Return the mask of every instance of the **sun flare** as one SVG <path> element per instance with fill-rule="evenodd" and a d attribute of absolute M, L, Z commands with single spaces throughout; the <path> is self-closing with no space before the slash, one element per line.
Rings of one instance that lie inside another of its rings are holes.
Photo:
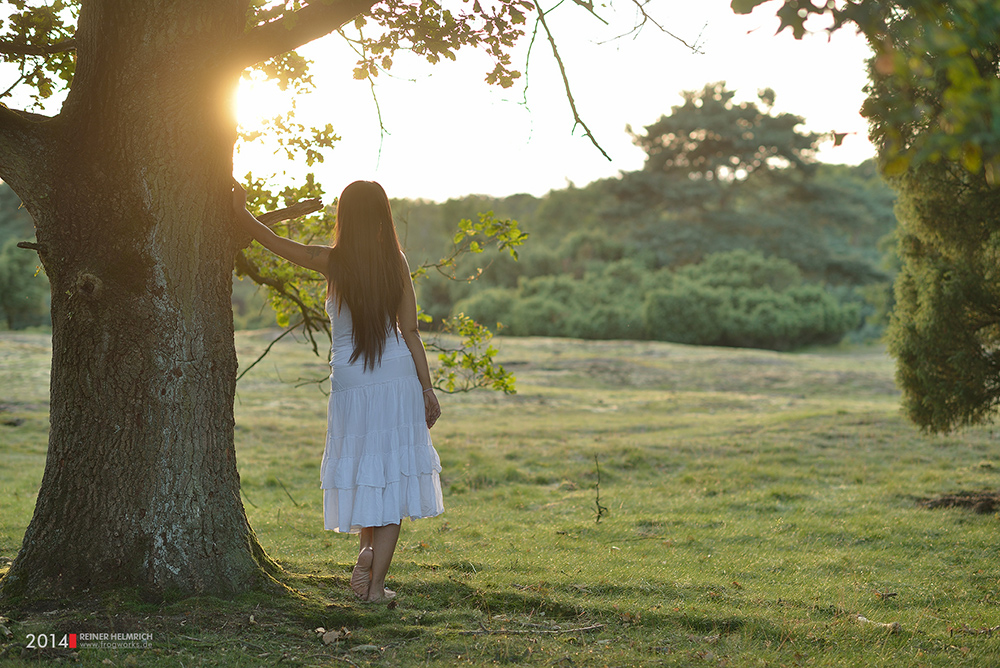
<path fill-rule="evenodd" d="M 254 73 L 250 79 L 244 78 L 240 80 L 235 99 L 237 122 L 242 130 L 252 130 L 259 126 L 266 120 L 285 113 L 291 108 L 291 100 L 288 93 L 281 90 L 275 81 L 266 79 L 258 73 Z"/>

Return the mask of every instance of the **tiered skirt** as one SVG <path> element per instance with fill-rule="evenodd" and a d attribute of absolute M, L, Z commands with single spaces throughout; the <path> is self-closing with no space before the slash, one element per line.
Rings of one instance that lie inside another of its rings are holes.
<path fill-rule="evenodd" d="M 331 379 L 326 447 L 321 467 L 321 486 L 324 491 L 324 525 L 327 530 L 356 533 L 362 528 L 397 524 L 405 517 L 413 519 L 436 516 L 444 511 L 440 478 L 441 464 L 426 425 L 423 395 L 411 355 L 384 359 L 376 369 L 364 371 L 361 364 L 334 367 Z"/>

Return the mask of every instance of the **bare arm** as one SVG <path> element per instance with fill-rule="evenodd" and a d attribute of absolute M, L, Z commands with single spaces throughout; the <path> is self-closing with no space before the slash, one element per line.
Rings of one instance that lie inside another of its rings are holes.
<path fill-rule="evenodd" d="M 234 179 L 233 203 L 236 221 L 240 228 L 249 234 L 264 247 L 283 258 L 297 265 L 326 275 L 330 251 L 330 247 L 318 245 L 305 245 L 278 235 L 261 223 L 245 207 L 246 191 Z"/>
<path fill-rule="evenodd" d="M 404 282 L 404 294 L 397 314 L 397 318 L 402 336 L 412 356 L 423 392 L 426 419 L 428 428 L 432 427 L 441 414 L 440 405 L 432 387 L 427 357 L 420 337 L 415 294 L 412 283 L 408 278 Z"/>

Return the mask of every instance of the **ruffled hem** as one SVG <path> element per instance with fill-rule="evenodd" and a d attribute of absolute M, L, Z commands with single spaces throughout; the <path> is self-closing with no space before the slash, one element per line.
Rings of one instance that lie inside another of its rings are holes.
<path fill-rule="evenodd" d="M 403 518 L 416 519 L 434 517 L 444 512 L 442 493 L 438 473 L 434 472 L 430 474 L 403 478 L 398 482 L 389 484 L 382 488 L 359 486 L 352 489 L 324 489 L 324 529 L 347 533 L 357 533 L 361 528 L 382 526 L 400 523 Z"/>

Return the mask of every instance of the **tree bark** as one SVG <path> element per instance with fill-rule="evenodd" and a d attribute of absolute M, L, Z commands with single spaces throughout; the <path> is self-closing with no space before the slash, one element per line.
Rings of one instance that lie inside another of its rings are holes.
<path fill-rule="evenodd" d="M 212 70 L 213 58 L 243 36 L 245 15 L 236 2 L 98 0 L 82 3 L 77 37 L 78 63 L 74 83 L 60 116 L 44 124 L 47 136 L 19 193 L 35 220 L 40 255 L 52 287 L 51 425 L 47 461 L 35 511 L 14 564 L 0 585 L 6 603 L 56 596 L 60 598 L 116 586 L 136 587 L 156 597 L 168 591 L 230 593 L 261 586 L 273 566 L 259 546 L 243 512 L 235 457 L 233 406 L 237 365 L 231 313 L 231 277 L 236 245 L 229 192 L 235 125 L 230 99 L 240 72 Z M 48 188 L 30 187 L 44 172 Z"/>

